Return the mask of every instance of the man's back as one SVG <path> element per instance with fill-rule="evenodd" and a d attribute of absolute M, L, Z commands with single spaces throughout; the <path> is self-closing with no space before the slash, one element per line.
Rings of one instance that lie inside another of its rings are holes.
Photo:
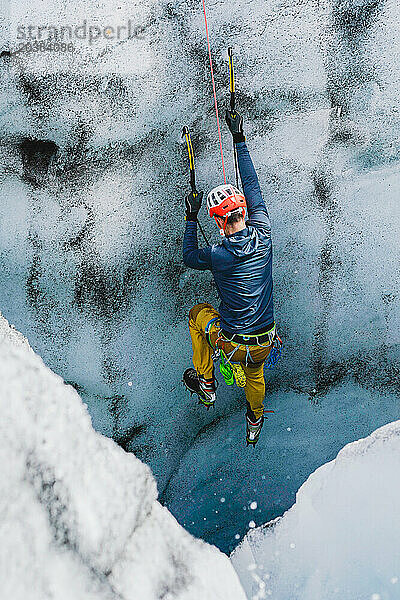
<path fill-rule="evenodd" d="M 272 270 L 272 248 L 270 230 L 249 225 L 245 229 L 227 237 L 220 245 L 211 247 L 211 255 L 212 271 L 218 290 L 221 301 L 219 312 L 223 329 L 228 332 L 245 334 L 252 333 L 273 324 Z"/>

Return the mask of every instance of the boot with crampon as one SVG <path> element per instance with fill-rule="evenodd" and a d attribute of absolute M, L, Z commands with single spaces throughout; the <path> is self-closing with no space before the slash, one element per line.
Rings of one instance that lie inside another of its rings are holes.
<path fill-rule="evenodd" d="M 249 405 L 248 404 L 246 415 L 246 442 L 247 446 L 252 445 L 254 448 L 258 441 L 264 421 L 264 415 L 257 419 L 254 414 Z"/>
<path fill-rule="evenodd" d="M 199 397 L 199 403 L 203 404 L 208 409 L 215 404 L 216 396 L 216 382 L 214 378 L 210 379 L 206 379 L 203 377 L 198 375 L 194 368 L 188 368 L 183 375 L 183 382 L 188 390 L 193 394 L 194 393 Z"/>

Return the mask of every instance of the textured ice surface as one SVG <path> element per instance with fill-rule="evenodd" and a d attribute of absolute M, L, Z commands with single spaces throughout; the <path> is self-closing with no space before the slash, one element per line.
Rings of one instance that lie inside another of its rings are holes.
<path fill-rule="evenodd" d="M 242 414 L 237 411 L 223 417 L 217 417 L 213 423 L 202 430 L 180 463 L 164 492 L 163 500 L 189 531 L 196 535 L 204 535 L 206 539 L 217 543 L 223 538 L 225 548 L 232 550 L 239 540 L 250 528 L 249 524 L 252 520 L 258 526 L 280 515 L 294 503 L 296 492 L 309 474 L 326 461 L 332 460 L 344 445 L 371 432 L 376 424 L 382 425 L 399 418 L 399 401 L 395 396 L 372 391 L 347 383 L 336 387 L 326 394 L 319 405 L 312 405 L 306 395 L 291 391 L 274 393 L 267 407 L 275 410 L 264 425 L 263 434 L 254 451 L 243 444 L 244 426 Z M 257 508 L 250 508 L 253 502 L 257 503 Z"/>
<path fill-rule="evenodd" d="M 257 600 L 272 597 L 278 600 L 329 600 L 338 599 L 394 600 L 400 597 L 400 558 L 398 550 L 398 541 L 400 533 L 400 514 L 398 510 L 400 459 L 400 420 L 380 428 L 368 437 L 347 445 L 334 460 L 324 465 L 311 475 L 298 492 L 295 505 L 278 520 L 250 532 L 232 556 L 232 560 L 244 586 L 248 597 Z"/>
<path fill-rule="evenodd" d="M 76 392 L 48 369 L 37 355 L 32 352 L 22 337 L 8 327 L 7 321 L 0 316 L 0 403 L 1 407 L 0 442 L 1 471 L 0 486 L 0 597 L 18 600 L 110 599 L 177 600 L 231 599 L 244 600 L 244 595 L 234 571 L 227 558 L 215 548 L 192 538 L 156 500 L 156 485 L 149 468 L 131 454 L 127 454 L 113 442 L 94 431 L 88 414 Z"/>
<path fill-rule="evenodd" d="M 265 460 L 276 454 L 268 436 L 278 445 L 286 442 L 279 432 L 293 426 L 303 460 L 288 452 L 288 468 L 296 483 L 271 502 L 266 485 L 260 491 L 257 524 L 290 506 L 296 488 L 316 466 L 332 458 L 345 442 L 367 434 L 394 416 L 392 395 L 398 395 L 399 323 L 399 111 L 400 85 L 398 7 L 394 1 L 287 1 L 281 2 L 209 1 L 208 12 L 220 108 L 228 103 L 226 46 L 235 48 L 239 108 L 243 109 L 249 144 L 273 222 L 277 319 L 285 342 L 284 360 L 269 378 L 269 404 L 280 408 L 265 429 L 258 450 L 250 457 L 243 445 L 244 395 L 221 386 L 216 411 L 207 413 L 196 406 L 180 385 L 181 373 L 191 362 L 186 313 L 195 301 L 217 301 L 210 275 L 185 270 L 180 256 L 183 231 L 182 198 L 188 186 L 186 152 L 179 139 L 182 125 L 190 125 L 197 157 L 198 182 L 205 192 L 221 181 L 221 174 L 200 2 L 183 0 L 131 2 L 126 0 L 33 2 L 12 0 L 0 32 L 2 49 L 11 51 L 17 47 L 17 24 L 48 25 L 124 25 L 129 18 L 140 30 L 140 37 L 122 42 L 75 40 L 75 53 L 2 54 L 0 98 L 0 308 L 51 368 L 75 386 L 87 403 L 95 427 L 152 466 L 162 498 L 189 527 L 191 506 L 181 501 L 180 481 L 188 494 L 195 471 L 206 476 L 195 481 L 204 498 L 199 515 L 206 518 L 204 529 L 196 522 L 196 531 L 228 550 L 233 542 L 232 514 L 221 513 L 217 528 L 207 523 L 215 514 L 214 495 L 230 497 L 216 467 L 192 464 L 195 457 L 208 462 L 227 427 L 232 428 L 232 444 L 217 462 L 237 464 L 251 495 L 265 474 Z M 240 535 L 248 528 L 247 492 L 238 495 L 236 521 Z M 328 445 L 323 435 L 307 450 L 319 414 L 332 423 Z M 229 178 L 232 174 L 230 137 L 224 129 L 223 139 Z M 333 400 L 346 390 L 343 411 L 338 411 Z M 360 406 L 366 397 L 372 401 L 365 420 Z M 218 242 L 218 233 L 209 222 L 205 227 L 212 240 Z M 295 400 L 304 403 L 304 411 L 296 412 Z"/>

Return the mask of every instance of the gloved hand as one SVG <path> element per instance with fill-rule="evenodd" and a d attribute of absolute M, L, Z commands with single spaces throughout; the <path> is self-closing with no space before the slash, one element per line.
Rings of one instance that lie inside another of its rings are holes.
<path fill-rule="evenodd" d="M 186 215 L 186 221 L 196 222 L 198 213 L 200 209 L 202 202 L 203 196 L 203 192 L 198 192 L 195 194 L 192 192 L 185 197 Z"/>
<path fill-rule="evenodd" d="M 231 110 L 226 110 L 226 114 L 225 116 L 227 124 L 232 134 L 234 143 L 245 142 L 245 137 L 243 131 L 243 117 L 236 111 L 232 112 Z"/>

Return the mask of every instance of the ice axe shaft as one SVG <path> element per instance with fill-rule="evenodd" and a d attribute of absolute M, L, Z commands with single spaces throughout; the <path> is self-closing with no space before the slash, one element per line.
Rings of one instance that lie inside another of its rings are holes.
<path fill-rule="evenodd" d="M 230 109 L 232 114 L 235 115 L 235 80 L 233 58 L 233 51 L 232 47 L 229 47 L 228 50 L 229 68 L 230 86 Z M 233 145 L 234 165 L 235 170 L 236 186 L 238 189 L 239 185 L 239 178 L 238 161 L 236 148 L 234 143 Z"/>
<path fill-rule="evenodd" d="M 188 127 L 184 125 L 182 133 L 182 138 L 185 138 L 188 154 L 189 159 L 190 177 L 190 183 L 192 192 L 195 197 L 199 194 L 196 188 L 195 165 L 193 148 L 190 133 Z M 207 245 L 209 245 L 209 242 L 201 225 L 197 217 L 197 222 L 201 233 Z"/>
<path fill-rule="evenodd" d="M 233 55 L 233 51 L 232 47 L 229 47 L 228 50 L 229 65 L 230 85 L 230 109 L 234 114 L 235 110 L 235 81 L 234 74 Z"/>
<path fill-rule="evenodd" d="M 190 176 L 190 181 L 191 189 L 194 194 L 197 194 L 195 179 L 195 173 L 194 154 L 190 134 L 189 130 L 187 126 L 184 126 L 182 133 L 182 137 L 184 137 L 186 142 L 189 160 Z"/>

